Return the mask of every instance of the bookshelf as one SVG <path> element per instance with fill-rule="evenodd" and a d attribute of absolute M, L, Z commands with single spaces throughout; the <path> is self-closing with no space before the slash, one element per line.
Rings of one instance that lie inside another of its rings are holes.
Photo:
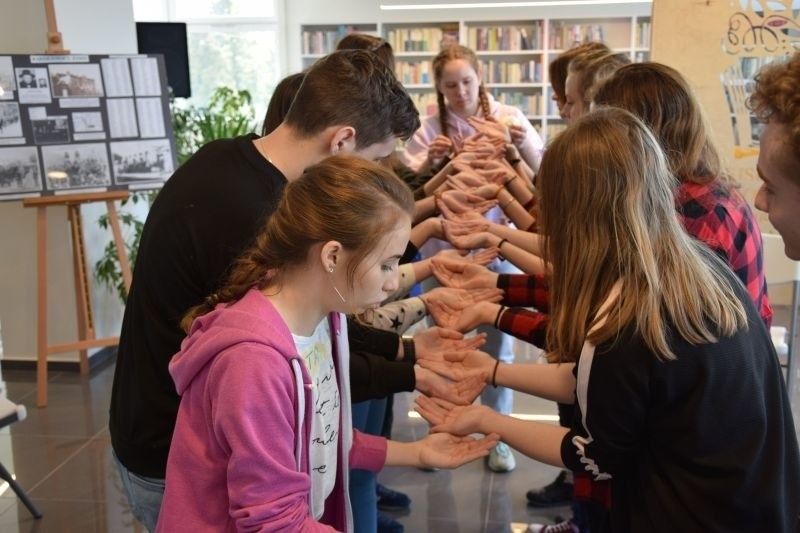
<path fill-rule="evenodd" d="M 304 70 L 318 59 L 334 51 L 341 38 L 350 33 L 355 32 L 365 33 L 378 36 L 378 24 L 329 24 L 327 25 L 302 25 L 301 30 L 301 63 Z"/>
<path fill-rule="evenodd" d="M 618 17 L 548 18 L 524 20 L 481 20 L 430 22 L 392 22 L 352 25 L 301 25 L 304 69 L 324 53 L 332 51 L 340 37 L 351 31 L 360 31 L 382 36 L 395 50 L 397 76 L 406 88 L 423 117 L 437 111 L 432 65 L 433 58 L 445 43 L 460 43 L 475 50 L 481 64 L 484 84 L 497 101 L 520 108 L 545 140 L 565 127 L 552 100 L 547 71 L 548 64 L 565 49 L 589 40 L 602 40 L 616 51 L 628 54 L 633 61 L 648 61 L 651 30 L 651 17 L 617 16 Z M 311 43 L 324 43 L 322 47 L 312 48 Z"/>
<path fill-rule="evenodd" d="M 604 42 L 616 52 L 627 54 L 633 62 L 649 60 L 651 25 L 650 17 L 634 17 L 623 17 L 568 19 L 550 19 L 548 25 L 546 54 L 548 64 L 566 49 L 595 39 Z M 548 85 L 545 91 L 546 97 L 543 103 L 546 110 L 543 117 L 541 134 L 545 140 L 551 138 L 564 129 L 566 125 L 559 115 L 556 104 L 552 98 L 552 91 Z"/>

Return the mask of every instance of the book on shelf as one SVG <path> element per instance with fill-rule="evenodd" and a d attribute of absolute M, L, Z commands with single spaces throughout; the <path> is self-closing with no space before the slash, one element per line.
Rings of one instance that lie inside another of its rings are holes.
<path fill-rule="evenodd" d="M 514 106 L 521 110 L 526 116 L 539 115 L 542 98 L 541 93 L 531 94 L 526 94 L 518 91 L 514 92 L 504 91 L 493 89 L 492 94 L 496 101 L 502 104 Z"/>
<path fill-rule="evenodd" d="M 470 47 L 477 51 L 521 51 L 530 50 L 541 47 L 541 23 L 537 22 L 527 26 L 508 25 L 502 26 L 480 26 L 470 27 L 468 31 L 468 42 Z"/>
<path fill-rule="evenodd" d="M 396 75 L 403 85 L 423 85 L 432 84 L 431 69 L 431 61 L 402 61 L 396 63 Z"/>
<path fill-rule="evenodd" d="M 605 42 L 605 29 L 603 25 L 599 24 L 572 24 L 564 22 L 557 22 L 552 26 L 549 41 L 549 49 L 567 49 L 587 42 L 594 41 Z"/>
<path fill-rule="evenodd" d="M 648 21 L 644 21 L 642 22 L 638 22 L 637 27 L 637 35 L 636 48 L 649 48 L 651 39 L 651 23 Z"/>
<path fill-rule="evenodd" d="M 327 29 L 313 30 L 307 29 L 302 32 L 302 53 L 305 55 L 312 55 L 327 54 L 335 51 L 337 44 L 344 36 L 355 31 L 361 31 L 357 27 L 350 25 L 340 25 L 334 29 Z M 365 33 L 374 33 L 367 30 Z"/>
<path fill-rule="evenodd" d="M 533 59 L 526 61 L 515 62 L 513 61 L 500 61 L 491 59 L 480 61 L 484 82 L 492 84 L 499 83 L 509 84 L 532 83 L 537 83 L 541 82 L 542 76 L 542 66 L 541 62 Z"/>

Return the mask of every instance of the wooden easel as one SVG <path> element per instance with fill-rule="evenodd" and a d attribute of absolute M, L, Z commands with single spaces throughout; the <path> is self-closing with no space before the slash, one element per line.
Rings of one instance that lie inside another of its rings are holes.
<path fill-rule="evenodd" d="M 37 207 L 37 312 L 38 316 L 37 329 L 37 407 L 47 407 L 47 357 L 51 354 L 80 351 L 80 374 L 87 375 L 89 370 L 87 349 L 91 348 L 118 345 L 119 337 L 96 338 L 90 290 L 90 279 L 86 258 L 81 214 L 80 209 L 81 204 L 105 201 L 122 272 L 126 294 L 130 290 L 131 272 L 114 201 L 127 199 L 131 194 L 126 190 L 118 191 L 51 196 L 23 199 L 24 207 Z M 47 338 L 47 206 L 64 205 L 68 210 L 68 218 L 71 229 L 78 325 L 78 342 L 49 345 Z"/>
<path fill-rule="evenodd" d="M 46 53 L 49 54 L 69 54 L 69 50 L 63 49 L 63 42 L 61 34 L 58 30 L 53 0 L 44 0 L 44 4 L 48 30 L 47 33 L 47 39 L 48 45 Z"/>

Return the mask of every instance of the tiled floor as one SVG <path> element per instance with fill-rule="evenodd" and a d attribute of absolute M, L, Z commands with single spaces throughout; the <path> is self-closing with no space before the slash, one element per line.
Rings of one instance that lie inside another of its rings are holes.
<path fill-rule="evenodd" d="M 45 516 L 36 521 L 9 488 L 0 485 L 0 533 L 25 532 L 91 533 L 141 531 L 130 515 L 112 459 L 107 424 L 107 413 L 113 374 L 113 364 L 95 370 L 88 379 L 71 372 L 50 372 L 49 407 L 40 410 L 35 407 L 35 373 L 31 371 L 7 371 L 3 373 L 10 400 L 27 405 L 28 418 L 0 430 L 0 461 L 10 470 Z M 413 501 L 410 513 L 395 516 L 410 532 L 467 533 L 516 531 L 530 521 L 552 521 L 557 515 L 569 512 L 565 507 L 538 511 L 526 507 L 524 494 L 529 488 L 550 482 L 558 471 L 516 454 L 518 468 L 509 474 L 491 474 L 480 460 L 455 471 L 426 472 L 409 468 L 386 468 L 378 478 L 389 486 L 408 493 Z M 397 395 L 395 409 L 395 438 L 406 440 L 420 437 L 426 430 L 425 422 L 407 416 L 411 399 L 406 395 Z M 517 396 L 514 412 L 552 416 L 555 412 L 554 404 L 529 397 Z"/>

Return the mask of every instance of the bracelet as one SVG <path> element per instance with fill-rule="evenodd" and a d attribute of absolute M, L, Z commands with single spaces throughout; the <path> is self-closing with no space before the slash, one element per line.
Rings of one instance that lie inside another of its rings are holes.
<path fill-rule="evenodd" d="M 412 364 L 416 362 L 415 350 L 415 346 L 414 341 L 412 336 L 402 336 L 401 338 L 402 346 L 403 344 L 404 356 L 403 361 L 406 361 Z"/>
<path fill-rule="evenodd" d="M 498 329 L 499 320 L 503 312 L 505 311 L 506 307 L 502 305 L 501 304 L 493 324 L 495 329 Z"/>
<path fill-rule="evenodd" d="M 500 361 L 501 360 L 497 359 L 493 371 L 491 381 L 492 387 L 497 388 L 496 380 L 496 376 Z"/>
<path fill-rule="evenodd" d="M 521 158 L 517 158 L 515 159 L 508 160 L 509 164 L 513 165 L 511 166 L 519 164 L 521 162 Z"/>
<path fill-rule="evenodd" d="M 500 261 L 505 261 L 506 259 L 502 252 L 501 248 L 504 243 L 508 242 L 508 240 L 504 238 L 503 237 L 496 246 L 499 252 L 499 257 Z"/>
<path fill-rule="evenodd" d="M 504 204 L 500 205 L 501 209 L 504 209 L 517 200 L 516 199 L 512 194 L 512 196 L 510 200 L 509 200 Z"/>
<path fill-rule="evenodd" d="M 523 206 L 523 207 L 526 211 L 530 211 L 536 204 L 537 198 L 534 194 Z"/>
<path fill-rule="evenodd" d="M 504 182 L 503 187 L 507 187 L 510 183 L 519 177 L 516 173 L 515 175 L 514 175 L 506 181 Z"/>

